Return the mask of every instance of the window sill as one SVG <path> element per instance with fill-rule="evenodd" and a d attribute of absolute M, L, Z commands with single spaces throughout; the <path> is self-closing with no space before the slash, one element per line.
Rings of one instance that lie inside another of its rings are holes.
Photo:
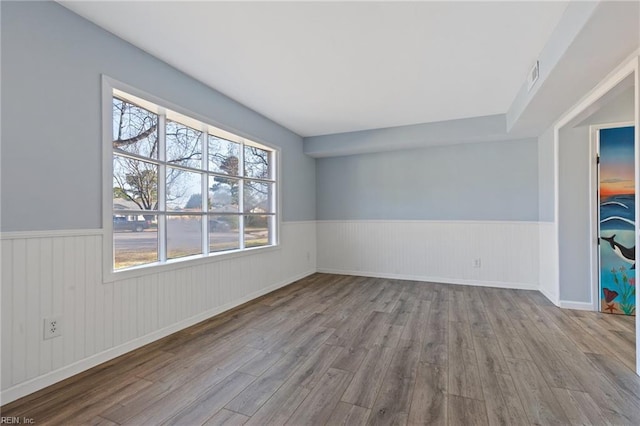
<path fill-rule="evenodd" d="M 117 271 L 106 271 L 103 277 L 103 283 L 109 283 L 139 277 L 152 275 L 202 265 L 210 264 L 242 257 L 245 257 L 282 250 L 280 244 L 257 247 L 212 254 L 205 256 L 198 255 L 169 260 L 165 263 L 156 263 L 137 266 Z"/>

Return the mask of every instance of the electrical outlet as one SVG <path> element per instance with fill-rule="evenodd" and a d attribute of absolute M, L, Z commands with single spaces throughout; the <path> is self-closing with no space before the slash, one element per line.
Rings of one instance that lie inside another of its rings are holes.
<path fill-rule="evenodd" d="M 475 258 L 477 259 L 473 259 L 473 263 L 472 264 L 474 268 L 481 268 L 481 258 Z"/>
<path fill-rule="evenodd" d="M 62 334 L 62 323 L 60 317 L 53 317 L 49 318 L 44 318 L 44 340 L 49 339 L 63 335 Z"/>

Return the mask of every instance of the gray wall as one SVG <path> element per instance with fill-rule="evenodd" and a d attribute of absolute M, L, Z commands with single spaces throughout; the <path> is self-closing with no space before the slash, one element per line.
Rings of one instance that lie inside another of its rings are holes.
<path fill-rule="evenodd" d="M 554 222 L 554 217 L 555 202 L 554 195 L 555 191 L 554 168 L 555 167 L 554 160 L 555 155 L 554 148 L 554 130 L 551 126 L 544 134 L 539 137 L 538 142 L 538 169 L 539 213 L 539 220 L 542 222 Z"/>
<path fill-rule="evenodd" d="M 53 2 L 2 2 L 1 6 L 2 115 L 1 180 L 2 184 L 1 231 L 8 231 L 101 228 L 101 211 L 101 73 L 209 118 L 216 122 L 282 148 L 283 220 L 315 220 L 315 160 L 303 154 L 302 139 L 295 134 L 107 32 Z"/>
<path fill-rule="evenodd" d="M 504 140 L 522 139 L 527 136 L 518 137 L 506 135 L 505 114 L 494 115 L 402 126 L 358 131 L 310 137 L 304 138 L 304 152 L 313 157 L 317 158 L 392 151 L 402 149 L 415 149 L 441 145 Z"/>
<path fill-rule="evenodd" d="M 589 302 L 591 273 L 590 264 L 590 222 L 589 213 L 590 209 L 589 194 L 591 190 L 589 178 L 589 163 L 590 157 L 589 130 L 588 127 L 564 128 L 560 130 L 559 157 L 559 224 L 560 300 Z"/>
<path fill-rule="evenodd" d="M 634 122 L 634 111 L 635 89 L 633 86 L 628 88 L 597 111 L 582 123 L 579 125 L 583 125 L 587 126 L 591 124 L 622 122 Z"/>
<path fill-rule="evenodd" d="M 535 139 L 453 145 L 401 151 L 317 159 L 317 220 L 357 220 L 378 219 L 401 220 L 501 220 L 534 221 L 538 220 L 538 181 L 537 144 Z"/>

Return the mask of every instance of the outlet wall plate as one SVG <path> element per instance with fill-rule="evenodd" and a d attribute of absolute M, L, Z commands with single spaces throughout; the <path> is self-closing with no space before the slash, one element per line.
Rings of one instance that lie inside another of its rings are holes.
<path fill-rule="evenodd" d="M 45 340 L 60 336 L 62 335 L 62 321 L 61 317 L 51 317 L 43 319 L 43 337 Z"/>

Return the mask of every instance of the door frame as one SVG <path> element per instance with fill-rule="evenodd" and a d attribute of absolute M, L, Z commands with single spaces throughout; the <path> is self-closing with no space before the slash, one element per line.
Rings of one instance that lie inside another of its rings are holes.
<path fill-rule="evenodd" d="M 635 180 L 636 194 L 640 194 L 640 67 L 640 49 L 634 52 L 587 94 L 563 115 L 553 126 L 554 152 L 554 195 L 553 250 L 555 258 L 552 271 L 553 279 L 551 292 L 552 302 L 558 306 L 560 305 L 560 274 L 561 266 L 559 262 L 560 243 L 559 234 L 559 157 L 560 129 L 571 122 L 575 118 L 594 104 L 601 98 L 612 90 L 627 77 L 632 76 L 634 86 L 635 166 Z M 636 315 L 635 325 L 636 343 L 636 374 L 640 376 L 640 315 Z M 635 221 L 636 225 L 636 246 L 640 246 L 640 197 L 636 197 Z M 636 306 L 640 306 L 640 292 L 636 290 Z"/>
<path fill-rule="evenodd" d="M 600 130 L 606 129 L 635 126 L 634 121 L 626 121 L 624 122 L 618 122 L 599 124 L 594 124 L 589 126 L 590 143 L 590 161 L 589 176 L 591 189 L 589 193 L 590 207 L 590 232 L 591 278 L 590 282 L 591 288 L 591 299 L 593 310 L 600 313 L 600 270 L 599 229 L 600 219 L 599 164 L 597 160 L 600 152 Z M 634 145 L 634 156 L 636 147 Z M 636 230 L 638 229 L 638 225 L 636 225 Z M 637 168 L 637 163 L 634 168 Z"/>

